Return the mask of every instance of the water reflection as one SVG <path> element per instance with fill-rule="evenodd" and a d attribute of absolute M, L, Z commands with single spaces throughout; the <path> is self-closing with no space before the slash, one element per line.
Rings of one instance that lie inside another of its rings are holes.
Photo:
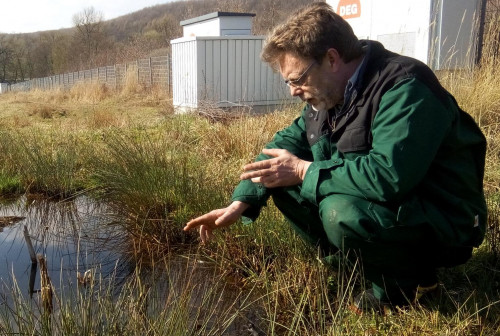
<path fill-rule="evenodd" d="M 70 201 L 57 202 L 41 199 L 28 199 L 24 197 L 6 205 L 0 206 L 0 225 L 4 227 L 0 235 L 0 292 L 10 292 L 16 282 L 22 292 L 28 291 L 32 264 L 28 248 L 23 233 L 24 226 L 28 231 L 36 254 L 45 256 L 48 268 L 48 273 L 55 288 L 63 291 L 68 287 L 75 287 L 77 280 L 77 271 L 82 274 L 90 270 L 104 280 L 113 276 L 113 281 L 119 283 L 127 277 L 134 269 L 133 263 L 129 260 L 124 259 L 122 252 L 122 243 L 126 241 L 126 236 L 120 226 L 114 224 L 115 218 L 106 205 L 97 203 L 83 196 Z M 33 285 L 35 289 L 40 289 L 40 280 L 38 275 Z"/>
<path fill-rule="evenodd" d="M 23 231 L 25 226 L 28 231 L 35 253 L 46 257 L 48 273 L 58 298 L 62 298 L 55 309 L 83 313 L 88 310 L 78 308 L 90 301 L 99 317 L 104 319 L 108 311 L 101 311 L 106 295 L 100 295 L 97 290 L 110 291 L 113 304 L 107 310 L 117 309 L 116 314 L 122 316 L 124 325 L 130 319 L 154 316 L 163 319 L 166 330 L 178 328 L 178 320 L 190 330 L 187 334 L 220 335 L 245 335 L 248 323 L 255 325 L 258 310 L 254 306 L 253 289 L 245 291 L 226 282 L 226 274 L 215 267 L 199 250 L 183 254 L 165 254 L 161 259 L 148 258 L 147 253 L 134 250 L 134 236 L 125 231 L 110 207 L 97 203 L 83 196 L 69 202 L 53 202 L 41 199 L 22 198 L 11 203 L 0 205 L 0 222 L 5 224 L 0 232 L 0 306 L 13 307 L 18 287 L 25 298 L 29 298 L 30 278 L 36 293 L 30 302 L 38 302 L 31 312 L 39 317 L 42 311 L 41 296 L 37 291 L 41 289 L 40 267 L 33 267 Z M 0 313 L 0 333 L 2 329 L 2 323 L 17 333 L 29 322 L 19 321 L 15 308 L 10 308 Z M 78 284 L 77 272 L 85 284 L 85 273 L 96 279 L 93 285 Z M 71 302 L 69 307 L 63 300 Z M 85 321 L 85 317 L 78 317 Z"/>

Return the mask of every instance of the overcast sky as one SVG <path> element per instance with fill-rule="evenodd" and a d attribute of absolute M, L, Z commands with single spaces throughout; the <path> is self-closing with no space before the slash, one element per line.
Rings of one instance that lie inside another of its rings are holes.
<path fill-rule="evenodd" d="M 174 0 L 0 0 L 0 33 L 23 33 L 73 27 L 72 19 L 73 15 L 80 12 L 84 9 L 92 6 L 98 11 L 103 12 L 105 20 L 111 19 L 126 14 L 139 10 L 143 8 L 173 1 Z"/>

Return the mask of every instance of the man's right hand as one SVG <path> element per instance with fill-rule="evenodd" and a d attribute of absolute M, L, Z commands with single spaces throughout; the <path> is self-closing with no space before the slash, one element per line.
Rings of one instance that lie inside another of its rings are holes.
<path fill-rule="evenodd" d="M 187 231 L 200 226 L 200 237 L 203 243 L 204 243 L 211 239 L 213 230 L 220 228 L 227 227 L 233 224 L 241 217 L 243 213 L 249 206 L 249 204 L 238 201 L 234 201 L 228 207 L 220 209 L 213 210 L 210 212 L 192 220 L 187 223 L 183 230 Z"/>

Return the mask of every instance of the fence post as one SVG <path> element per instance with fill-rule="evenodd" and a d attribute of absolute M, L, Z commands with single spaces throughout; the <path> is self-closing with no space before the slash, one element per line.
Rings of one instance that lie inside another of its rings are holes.
<path fill-rule="evenodd" d="M 152 60 L 150 56 L 149 58 L 149 62 L 150 78 L 150 85 L 152 88 L 153 84 L 153 80 L 152 67 Z"/>
<path fill-rule="evenodd" d="M 167 77 L 168 93 L 170 94 L 172 90 L 171 88 L 172 86 L 171 69 L 171 55 L 169 56 L 167 56 Z"/>

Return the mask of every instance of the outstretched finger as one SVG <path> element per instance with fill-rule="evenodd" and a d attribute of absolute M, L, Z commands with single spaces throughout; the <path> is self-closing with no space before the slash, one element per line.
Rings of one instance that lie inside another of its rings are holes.
<path fill-rule="evenodd" d="M 249 171 L 265 169 L 270 168 L 272 165 L 271 159 L 267 159 L 269 160 L 264 160 L 251 163 L 247 164 L 243 167 L 243 171 L 247 172 Z"/>
<path fill-rule="evenodd" d="M 217 217 L 215 211 L 211 211 L 211 212 L 196 218 L 188 222 L 182 230 L 187 231 L 197 227 L 201 225 L 210 225 L 210 223 L 214 223 Z"/>
<path fill-rule="evenodd" d="M 183 229 L 183 231 L 188 231 L 201 225 L 201 223 L 199 223 L 199 218 L 197 218 L 192 220 L 188 222 L 187 222 Z"/>

